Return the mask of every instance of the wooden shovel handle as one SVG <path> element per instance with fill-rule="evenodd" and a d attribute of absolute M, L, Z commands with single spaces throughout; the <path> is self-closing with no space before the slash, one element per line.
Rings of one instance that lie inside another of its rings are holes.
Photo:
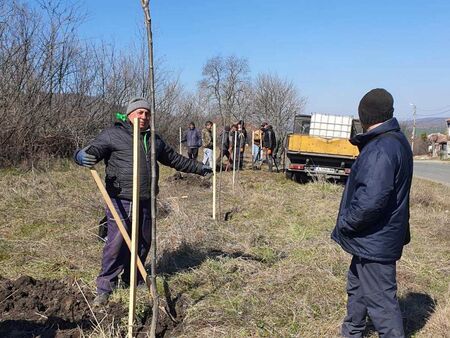
<path fill-rule="evenodd" d="M 130 237 L 119 215 L 116 210 L 110 197 L 107 192 L 99 175 L 95 169 L 89 169 L 104 199 L 118 226 L 119 230 L 125 241 L 129 249 L 131 248 L 131 242 Z M 137 266 L 141 274 L 146 282 L 147 286 L 150 287 L 150 283 L 147 272 L 140 258 L 141 257 L 137 257 Z"/>

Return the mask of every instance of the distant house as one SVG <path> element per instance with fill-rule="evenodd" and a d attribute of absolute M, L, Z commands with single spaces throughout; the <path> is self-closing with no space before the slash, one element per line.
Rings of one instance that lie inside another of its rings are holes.
<path fill-rule="evenodd" d="M 429 134 L 427 138 L 430 144 L 429 152 L 432 157 L 439 157 L 442 159 L 448 159 L 450 156 L 450 119 L 446 119 L 447 127 L 447 135 L 440 133 L 435 133 Z"/>
<path fill-rule="evenodd" d="M 450 118 L 446 120 L 447 126 L 447 149 L 445 158 L 447 159 L 450 158 Z"/>

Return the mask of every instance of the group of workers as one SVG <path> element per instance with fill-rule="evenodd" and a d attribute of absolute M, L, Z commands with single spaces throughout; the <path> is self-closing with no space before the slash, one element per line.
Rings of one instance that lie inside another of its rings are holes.
<path fill-rule="evenodd" d="M 344 319 L 341 332 L 343 337 L 362 337 L 366 327 L 368 315 L 381 337 L 405 337 L 402 316 L 397 297 L 396 263 L 401 257 L 403 248 L 410 240 L 409 217 L 409 202 L 413 163 L 411 148 L 397 121 L 393 116 L 393 96 L 384 89 L 374 89 L 366 94 L 359 103 L 358 112 L 364 132 L 355 136 L 349 141 L 359 148 L 360 153 L 353 166 L 343 194 L 335 227 L 331 236 L 344 250 L 353 256 L 347 275 L 347 315 Z M 132 119 L 138 116 L 144 145 L 142 149 L 144 159 L 141 164 L 140 211 L 139 257 L 144 263 L 148 253 L 150 242 L 150 216 L 149 205 L 151 177 L 148 160 L 150 133 L 148 128 L 150 111 L 148 101 L 137 97 L 128 104 L 126 121 L 119 121 L 112 127 L 105 130 L 89 145 L 75 153 L 75 161 L 80 165 L 91 167 L 101 160 L 106 160 L 106 188 L 129 231 L 131 227 L 131 209 L 133 173 L 132 148 Z M 211 172 L 212 155 L 212 124 L 209 120 L 201 134 L 196 131 L 193 122 L 185 138 L 189 149 L 189 158 L 180 156 L 156 134 L 156 158 L 160 163 L 181 171 L 205 175 Z M 126 285 L 130 279 L 130 253 L 111 214 L 107 209 L 108 235 L 103 254 L 101 271 L 97 279 L 97 296 L 94 302 L 97 306 L 106 304 L 111 293 L 117 285 L 119 274 Z M 224 155 L 236 165 L 241 166 L 247 137 L 243 122 L 225 128 L 221 136 L 221 160 Z M 265 150 L 269 155 L 275 150 L 276 139 L 269 125 L 263 124 L 254 143 L 256 158 Z M 203 163 L 196 162 L 200 139 L 205 150 Z"/>
<path fill-rule="evenodd" d="M 220 154 L 216 162 L 218 167 L 222 167 L 226 171 L 231 169 L 236 170 L 243 170 L 244 166 L 244 152 L 249 139 L 243 120 L 238 122 L 224 127 L 218 139 L 220 147 Z M 199 148 L 203 147 L 204 151 L 202 164 L 212 166 L 213 149 L 212 122 L 208 120 L 201 132 L 196 127 L 194 122 L 190 123 L 188 129 L 180 141 L 186 145 L 188 157 L 195 160 L 198 158 Z M 277 145 L 275 133 L 272 126 L 267 123 L 263 123 L 260 128 L 253 132 L 252 143 L 252 168 L 265 161 L 268 163 L 270 172 L 274 161 L 274 153 Z M 225 167 L 223 162 L 225 157 Z"/>

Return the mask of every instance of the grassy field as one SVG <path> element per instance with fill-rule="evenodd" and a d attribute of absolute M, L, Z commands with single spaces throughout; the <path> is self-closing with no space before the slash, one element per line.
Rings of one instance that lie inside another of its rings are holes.
<path fill-rule="evenodd" d="M 345 290 L 346 272 L 351 259 L 330 238 L 342 192 L 342 186 L 318 182 L 302 185 L 286 180 L 282 174 L 246 170 L 240 173 L 235 191 L 231 190 L 231 173 L 222 175 L 221 218 L 214 223 L 211 219 L 211 191 L 200 179 L 167 180 L 175 171 L 164 169 L 161 176 L 159 203 L 169 212 L 159 218 L 158 225 L 158 263 L 160 294 L 166 295 L 169 303 L 177 304 L 182 320 L 167 336 L 194 337 L 338 337 L 340 323 L 345 314 L 346 295 Z M 32 171 L 25 173 L 13 170 L 0 171 L 0 275 L 13 279 L 25 274 L 40 279 L 59 279 L 69 276 L 77 278 L 95 291 L 95 278 L 99 268 L 102 246 L 96 235 L 98 224 L 104 214 L 101 197 L 88 170 L 63 162 L 45 171 Z M 414 180 L 411 201 L 412 242 L 405 248 L 404 255 L 398 266 L 399 295 L 408 335 L 416 337 L 450 337 L 450 217 L 449 187 L 421 180 Z M 142 290 L 139 295 L 140 313 L 146 313 L 147 295 Z M 118 290 L 112 298 L 126 303 L 128 290 Z"/>

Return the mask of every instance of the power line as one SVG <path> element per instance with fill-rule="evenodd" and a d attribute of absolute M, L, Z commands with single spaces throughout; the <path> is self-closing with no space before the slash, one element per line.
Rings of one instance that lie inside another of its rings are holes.
<path fill-rule="evenodd" d="M 449 108 L 450 106 L 450 105 L 446 105 L 446 106 L 440 108 L 430 109 L 417 108 L 418 111 L 430 111 L 430 112 L 434 111 L 438 111 Z"/>
<path fill-rule="evenodd" d="M 450 113 L 450 109 L 448 109 L 440 112 L 429 114 L 419 114 L 416 116 L 423 117 L 441 117 L 445 118 L 444 116 L 440 116 L 440 115 Z"/>

